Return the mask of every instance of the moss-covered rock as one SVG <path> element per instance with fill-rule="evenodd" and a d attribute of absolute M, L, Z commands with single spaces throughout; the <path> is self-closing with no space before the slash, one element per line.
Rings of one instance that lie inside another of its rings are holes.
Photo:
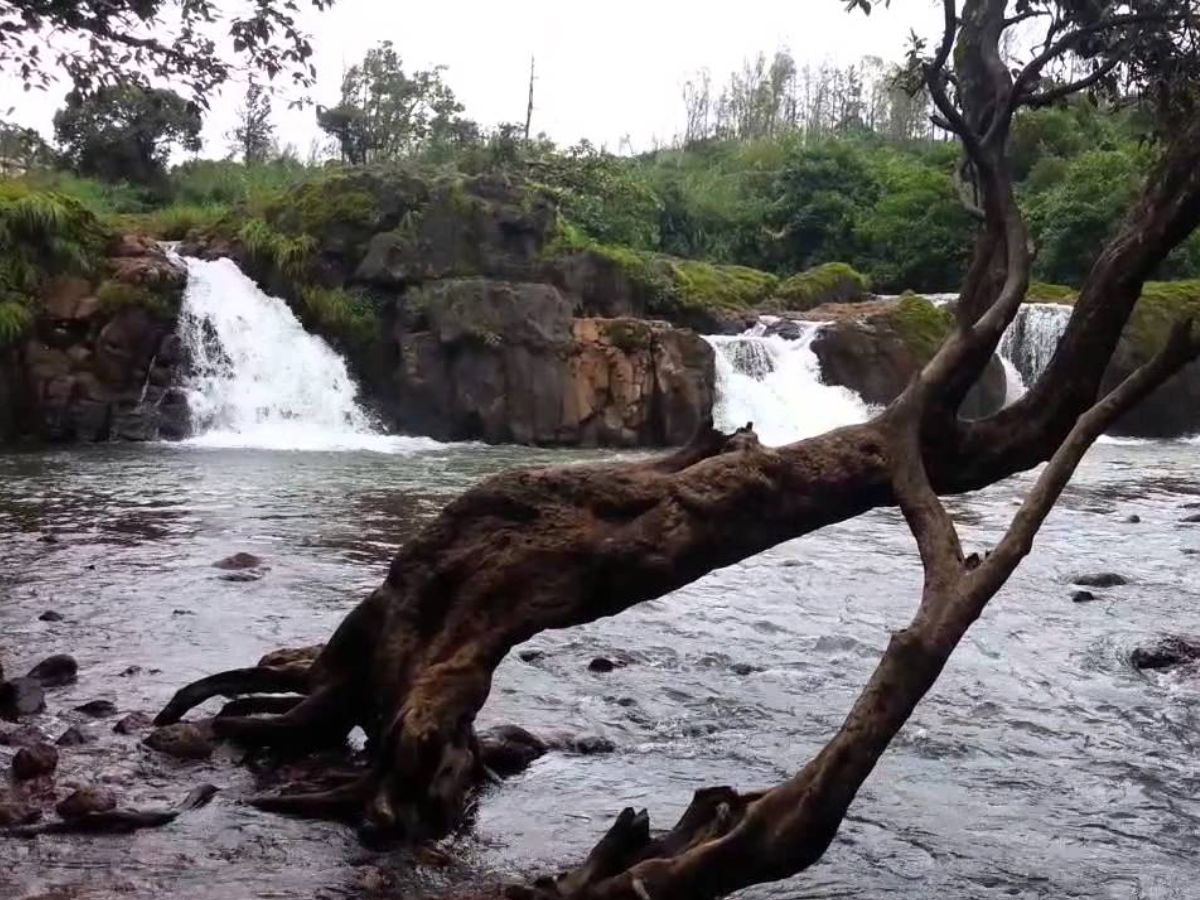
<path fill-rule="evenodd" d="M 903 295 L 882 317 L 906 345 L 919 366 L 929 361 L 953 328 L 954 324 L 953 314 L 947 309 L 938 307 L 926 298 L 909 292 Z"/>
<path fill-rule="evenodd" d="M 847 303 L 858 302 L 868 298 L 870 284 L 868 278 L 845 263 L 831 261 L 785 279 L 775 288 L 772 299 L 784 310 L 803 311 L 828 303 Z"/>

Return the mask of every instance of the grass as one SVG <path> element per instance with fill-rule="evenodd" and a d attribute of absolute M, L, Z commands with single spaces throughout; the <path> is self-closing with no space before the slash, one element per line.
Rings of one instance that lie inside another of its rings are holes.
<path fill-rule="evenodd" d="M 332 289 L 309 286 L 300 289 L 300 300 L 305 317 L 309 319 L 320 333 L 334 335 L 351 344 L 361 345 L 371 342 L 377 331 L 377 320 L 375 308 L 367 295 L 359 291 L 336 288 Z"/>

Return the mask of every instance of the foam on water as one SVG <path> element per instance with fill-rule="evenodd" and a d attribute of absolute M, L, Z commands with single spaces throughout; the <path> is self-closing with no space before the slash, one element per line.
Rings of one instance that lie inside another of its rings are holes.
<path fill-rule="evenodd" d="M 387 453 L 415 453 L 443 446 L 431 439 L 383 435 L 372 417 L 357 401 L 357 389 L 343 359 L 322 339 L 305 331 L 285 302 L 262 291 L 229 259 L 209 261 L 186 258 L 189 276 L 178 330 L 191 358 L 192 374 L 186 385 L 196 435 L 185 443 L 207 447 L 241 447 L 280 450 L 363 450 Z"/>

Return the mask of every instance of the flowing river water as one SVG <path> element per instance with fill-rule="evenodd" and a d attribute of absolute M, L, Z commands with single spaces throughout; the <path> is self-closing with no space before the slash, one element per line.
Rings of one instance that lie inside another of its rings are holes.
<path fill-rule="evenodd" d="M 414 869 L 402 852 L 364 849 L 346 827 L 259 813 L 242 802 L 256 787 L 233 747 L 202 763 L 169 760 L 71 709 L 91 699 L 112 699 L 123 713 L 157 710 L 180 684 L 219 669 L 247 665 L 268 649 L 323 640 L 347 611 L 382 578 L 394 550 L 452 497 L 480 478 L 509 466 L 575 463 L 610 454 L 439 444 L 421 439 L 381 438 L 351 414 L 306 430 L 308 445 L 341 449 L 280 450 L 260 429 L 281 416 L 257 399 L 260 419 L 183 444 L 106 445 L 0 454 L 0 661 L 11 675 L 58 651 L 77 656 L 79 682 L 48 692 L 48 711 L 29 722 L 52 738 L 81 723 L 97 742 L 62 750 L 58 783 L 110 782 L 127 805 L 170 804 L 205 780 L 221 788 L 214 802 L 164 828 L 123 836 L 0 840 L 0 897 L 222 899 L 404 896 L 477 877 L 519 878 L 581 859 L 622 806 L 647 807 L 656 826 L 671 825 L 698 786 L 767 786 L 795 771 L 835 730 L 889 638 L 914 612 L 921 578 L 913 544 L 897 512 L 884 509 L 791 542 L 609 620 L 534 638 L 532 663 L 511 655 L 499 668 L 482 724 L 514 722 L 541 733 L 595 734 L 613 741 L 614 753 L 586 756 L 552 752 L 524 773 L 484 792 L 472 827 L 446 844 L 449 865 Z M 1183 442 L 1102 444 L 1091 451 L 1027 560 L 972 631 L 862 791 L 836 841 L 820 864 L 796 879 L 744 891 L 746 898 L 1097 898 L 1159 900 L 1194 898 L 1200 873 L 1200 676 L 1186 669 L 1139 673 L 1129 664 L 1129 651 L 1164 634 L 1200 635 L 1200 525 L 1183 522 L 1200 502 L 1200 447 Z M 1005 526 L 1030 478 L 1027 474 L 949 503 L 971 549 L 986 549 Z M 240 550 L 260 555 L 270 569 L 256 582 L 226 581 L 212 563 Z M 1071 603 L 1074 576 L 1116 570 L 1131 581 L 1086 604 Z M 207 396 L 236 406 L 255 392 L 210 388 Z M 597 654 L 629 663 L 605 675 L 587 670 Z M 283 411 L 282 427 L 304 429 L 305 417 Z M 46 609 L 62 614 L 61 622 L 39 621 Z"/>

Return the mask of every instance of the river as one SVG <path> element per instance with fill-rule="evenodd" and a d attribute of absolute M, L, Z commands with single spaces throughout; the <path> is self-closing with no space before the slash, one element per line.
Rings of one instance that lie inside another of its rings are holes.
<path fill-rule="evenodd" d="M 477 877 L 521 878 L 581 859 L 623 805 L 646 806 L 655 825 L 671 825 L 698 786 L 768 786 L 796 770 L 835 730 L 889 638 L 914 612 L 921 577 L 913 543 L 896 511 L 881 510 L 778 547 L 607 621 L 536 637 L 533 663 L 511 656 L 501 665 L 481 725 L 515 722 L 536 731 L 604 735 L 617 749 L 594 757 L 551 752 L 521 775 L 483 793 L 473 827 L 447 843 L 449 867 L 414 870 L 403 853 L 365 850 L 347 827 L 264 814 L 243 804 L 255 782 L 231 747 L 205 762 L 176 763 L 111 730 L 112 719 L 88 723 L 98 741 L 62 751 L 58 782 L 110 782 L 127 805 L 171 804 L 205 780 L 221 788 L 214 802 L 164 828 L 127 836 L 0 841 L 0 897 L 272 899 L 392 896 Z M 862 791 L 837 839 L 819 865 L 794 880 L 744 891 L 745 898 L 1093 898 L 1171 900 L 1196 897 L 1200 843 L 1200 680 L 1193 671 L 1136 672 L 1129 651 L 1164 634 L 1200 634 L 1200 526 L 1181 522 L 1200 499 L 1200 448 L 1183 442 L 1101 444 L 1092 450 L 1021 568 L 972 631 Z M 509 466 L 572 463 L 612 454 L 457 445 L 365 434 L 355 421 L 343 437 L 309 442 L 342 449 L 277 450 L 281 430 L 304 426 L 285 410 L 244 442 L 218 427 L 191 444 L 108 445 L 0 453 L 0 660 L 12 675 L 52 653 L 69 652 L 81 663 L 78 683 L 48 692 L 48 712 L 29 721 L 52 739 L 86 718 L 71 708 L 98 697 L 115 701 L 121 712 L 157 710 L 181 684 L 216 670 L 250 664 L 268 649 L 323 640 L 349 608 L 382 579 L 393 551 L 446 501 L 480 478 Z M 949 502 L 970 549 L 986 549 L 1012 516 L 1028 475 Z M 228 582 L 212 563 L 240 550 L 261 556 L 270 570 L 258 581 Z M 1075 575 L 1116 570 L 1131 580 L 1086 604 L 1071 603 Z M 606 675 L 589 672 L 587 662 L 601 653 L 630 663 Z M 62 622 L 38 620 L 46 609 L 62 614 Z"/>

